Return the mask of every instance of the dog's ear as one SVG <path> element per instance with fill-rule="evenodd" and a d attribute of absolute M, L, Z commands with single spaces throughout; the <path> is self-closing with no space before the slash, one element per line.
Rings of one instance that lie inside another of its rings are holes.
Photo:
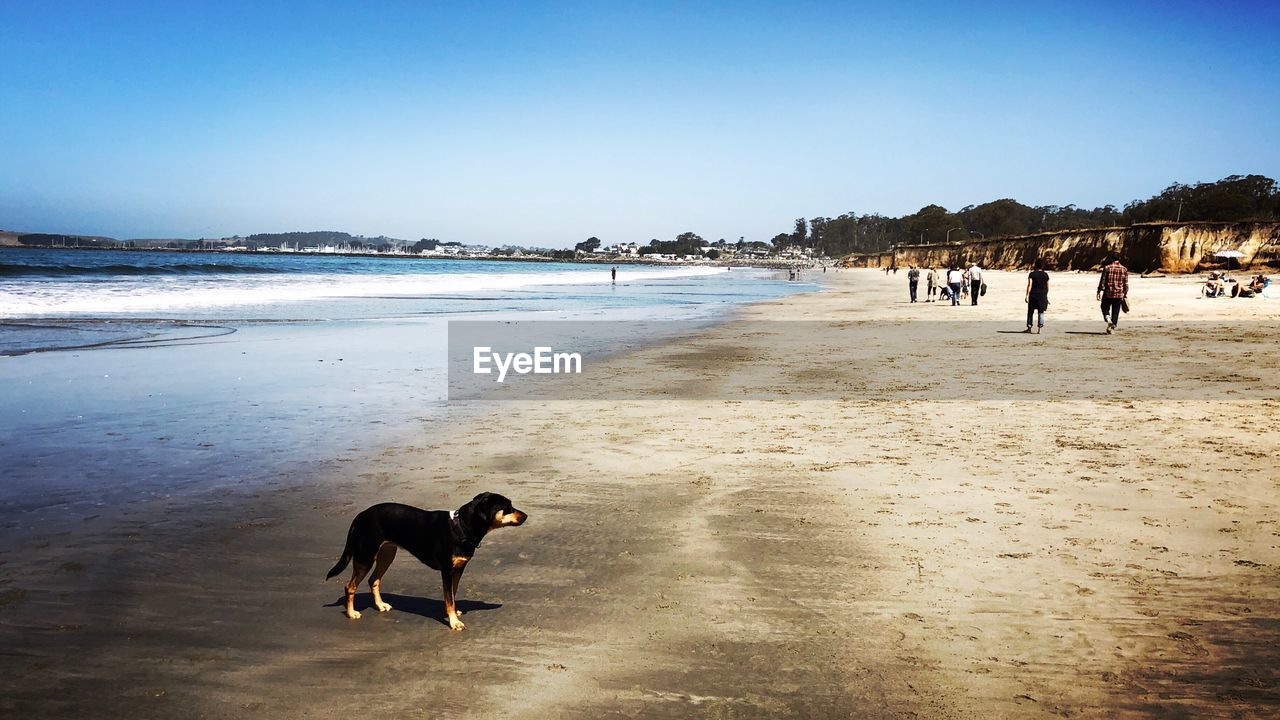
<path fill-rule="evenodd" d="M 482 492 L 469 501 L 459 510 L 469 516 L 486 518 L 486 522 L 491 512 L 494 495 L 489 492 Z"/>

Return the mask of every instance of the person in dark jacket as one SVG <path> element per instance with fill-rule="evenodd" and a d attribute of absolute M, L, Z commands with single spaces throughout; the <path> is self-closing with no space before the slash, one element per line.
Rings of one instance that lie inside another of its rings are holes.
<path fill-rule="evenodd" d="M 1044 314 L 1047 310 L 1048 304 L 1048 295 L 1049 275 L 1043 270 L 1043 261 L 1036 261 L 1033 269 L 1029 276 L 1024 300 L 1027 304 L 1026 326 L 1025 333 L 1032 333 L 1033 314 L 1038 313 L 1038 322 L 1036 326 L 1036 334 L 1040 333 L 1044 325 Z"/>

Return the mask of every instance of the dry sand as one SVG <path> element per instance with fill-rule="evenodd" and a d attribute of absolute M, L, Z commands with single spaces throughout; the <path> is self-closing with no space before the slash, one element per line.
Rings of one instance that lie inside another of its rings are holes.
<path fill-rule="evenodd" d="M 1280 518 L 1277 512 L 1277 302 L 1264 300 L 1196 301 L 1193 278 L 1133 279 L 1134 310 L 1114 337 L 1065 333 L 1072 318 L 1098 331 L 1092 275 L 1054 274 L 1049 331 L 1040 337 L 995 333 L 991 320 L 1022 328 L 1022 275 L 991 273 L 992 291 L 978 308 L 906 303 L 905 274 L 828 272 L 829 291 L 751 306 L 732 322 L 610 362 L 597 400 L 492 403 L 423 428 L 422 442 L 366 456 L 357 445 L 313 484 L 161 502 L 55 529 L 8 522 L 0 562 L 0 715 L 56 717 L 673 717 L 1275 717 L 1280 710 Z M 354 511 L 381 499 L 452 508 L 482 489 L 507 493 L 531 521 L 487 538 L 460 587 L 468 630 L 453 634 L 442 623 L 437 576 L 403 556 L 383 581 L 392 612 L 345 620 L 338 581 L 323 582 Z M 782 319 L 833 322 L 830 332 L 797 331 Z"/>

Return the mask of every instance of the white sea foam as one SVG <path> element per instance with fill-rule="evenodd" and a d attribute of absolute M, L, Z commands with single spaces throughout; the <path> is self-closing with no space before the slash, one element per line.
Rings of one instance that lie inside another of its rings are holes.
<path fill-rule="evenodd" d="M 133 314 L 151 312 L 167 312 L 296 303 L 327 298 L 409 297 L 424 295 L 466 295 L 481 292 L 506 291 L 546 286 L 609 284 L 609 267 L 601 266 L 590 271 L 486 273 L 438 273 L 367 275 L 309 274 L 253 275 L 209 275 L 201 277 L 132 277 L 104 281 L 0 282 L 0 318 Z M 700 266 L 618 270 L 618 283 L 710 275 L 725 272 L 722 268 Z"/>

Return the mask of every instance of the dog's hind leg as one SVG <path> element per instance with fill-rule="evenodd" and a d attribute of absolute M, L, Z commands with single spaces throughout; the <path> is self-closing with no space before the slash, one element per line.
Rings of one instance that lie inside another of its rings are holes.
<path fill-rule="evenodd" d="M 346 599 L 346 606 L 345 613 L 348 618 L 353 619 L 359 619 L 362 614 L 354 609 L 354 597 L 361 581 L 370 572 L 370 564 L 366 559 L 358 557 L 353 557 L 353 572 L 351 578 L 345 587 Z"/>
<path fill-rule="evenodd" d="M 375 564 L 369 583 L 375 606 L 381 613 L 392 609 L 391 605 L 383 601 L 380 592 L 380 583 L 389 566 L 396 556 L 397 546 L 390 542 L 385 542 L 380 546 L 375 559 Z"/>

